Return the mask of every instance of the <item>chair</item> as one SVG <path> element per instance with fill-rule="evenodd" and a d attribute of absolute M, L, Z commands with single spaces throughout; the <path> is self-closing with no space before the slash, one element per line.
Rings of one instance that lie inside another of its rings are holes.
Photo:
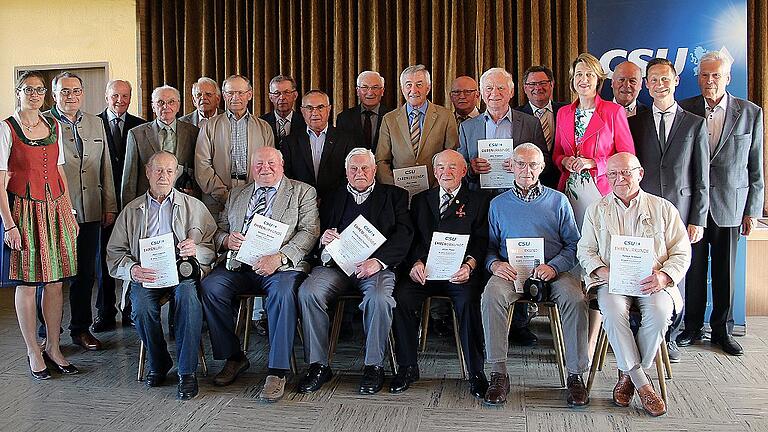
<path fill-rule="evenodd" d="M 260 297 L 266 300 L 267 294 L 243 294 L 238 296 L 240 300 L 237 315 L 235 329 L 235 334 L 240 334 L 242 328 L 243 335 L 242 340 L 242 348 L 243 352 L 247 353 L 250 340 L 251 324 L 254 306 L 254 297 Z M 292 348 L 291 357 L 291 372 L 295 374 L 297 373 L 297 368 L 295 354 Z M 299 333 L 300 339 L 302 339 L 300 323 L 297 327 Z"/>
<path fill-rule="evenodd" d="M 565 347 L 563 330 L 561 317 L 557 303 L 553 301 L 535 303 L 539 306 L 543 306 L 547 308 L 555 353 L 556 361 L 558 367 L 560 380 L 562 389 L 566 387 L 567 373 L 565 365 Z M 507 334 L 512 323 L 513 315 L 513 311 L 515 303 L 509 306 L 508 311 Z M 521 299 L 516 302 L 531 303 L 527 300 Z"/>
<path fill-rule="evenodd" d="M 446 296 L 429 296 L 424 299 L 421 320 L 420 352 L 424 352 L 426 348 L 427 335 L 428 331 L 431 302 L 434 299 L 438 299 L 447 300 L 450 305 L 452 315 L 454 335 L 461 372 L 462 379 L 465 380 L 468 378 L 468 373 L 459 331 L 459 327 L 454 305 L 450 297 Z"/>

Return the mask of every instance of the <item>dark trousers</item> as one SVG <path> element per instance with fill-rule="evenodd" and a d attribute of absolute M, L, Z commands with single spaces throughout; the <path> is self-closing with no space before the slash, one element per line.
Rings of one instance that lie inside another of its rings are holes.
<path fill-rule="evenodd" d="M 115 280 L 108 274 L 106 262 L 106 246 L 111 235 L 113 226 L 102 229 L 99 256 L 99 260 L 100 264 L 97 269 L 97 277 L 98 281 L 96 305 L 97 311 L 97 316 L 110 322 L 115 317 L 118 311 L 116 307 L 117 299 L 115 289 L 116 287 Z"/>
<path fill-rule="evenodd" d="M 713 304 L 711 315 L 709 320 L 713 336 L 718 336 L 726 333 L 729 314 L 734 287 L 733 281 L 736 253 L 740 227 L 718 227 L 710 216 L 701 242 L 692 245 L 692 260 L 686 281 L 687 287 L 685 297 L 685 329 L 696 331 L 703 328 L 707 296 L 708 255 L 711 255 L 712 300 Z"/>
<path fill-rule="evenodd" d="M 394 295 L 397 306 L 394 311 L 393 329 L 396 345 L 397 360 L 401 367 L 417 365 L 417 349 L 419 345 L 419 338 L 418 333 L 420 322 L 419 316 L 425 299 L 429 296 L 438 295 L 448 296 L 452 299 L 457 317 L 461 342 L 469 374 L 483 372 L 483 333 L 480 306 L 480 300 L 481 290 L 478 282 L 472 279 L 464 284 L 455 284 L 448 281 L 429 281 L 423 286 L 414 282 L 406 274 L 397 285 Z"/>

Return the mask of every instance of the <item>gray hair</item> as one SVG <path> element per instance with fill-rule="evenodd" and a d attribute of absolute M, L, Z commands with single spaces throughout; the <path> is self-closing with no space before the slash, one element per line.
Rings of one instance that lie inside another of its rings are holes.
<path fill-rule="evenodd" d="M 129 81 L 118 79 L 113 79 L 108 82 L 105 89 L 105 92 L 107 92 L 111 89 L 113 89 L 116 84 L 121 83 L 122 83 L 128 86 L 130 92 L 132 92 L 132 87 Z"/>
<path fill-rule="evenodd" d="M 306 98 L 313 95 L 320 95 L 324 97 L 326 101 L 326 105 L 330 105 L 330 99 L 328 95 L 324 92 L 320 90 L 316 89 L 312 89 L 305 93 L 302 97 L 301 103 L 304 105 Z"/>
<path fill-rule="evenodd" d="M 521 152 L 526 151 L 531 151 L 536 153 L 539 160 L 544 164 L 544 155 L 541 149 L 537 146 L 531 143 L 523 143 L 514 147 L 513 152 L 513 156 L 518 156 Z"/>
<path fill-rule="evenodd" d="M 221 87 L 222 91 L 226 86 L 228 82 L 234 79 L 239 78 L 245 81 L 247 85 L 249 90 L 253 89 L 251 82 L 248 78 L 243 75 L 238 74 L 235 74 L 228 76 L 223 82 Z"/>
<path fill-rule="evenodd" d="M 502 74 L 507 80 L 508 88 L 513 91 L 515 87 L 514 82 L 514 78 L 511 73 L 502 68 L 496 67 L 489 69 L 482 74 L 480 78 L 480 87 L 482 91 L 484 84 L 492 74 Z"/>
<path fill-rule="evenodd" d="M 358 75 L 358 76 L 356 80 L 356 85 L 359 86 L 361 85 L 361 81 L 365 78 L 369 76 L 372 76 L 376 78 L 381 81 L 381 86 L 384 87 L 385 85 L 385 81 L 383 77 L 378 72 L 374 71 L 367 70 L 362 72 Z"/>
<path fill-rule="evenodd" d="M 276 153 L 281 163 L 284 163 L 284 159 L 283 154 L 281 151 L 274 147 L 268 146 L 261 146 L 263 147 L 259 147 L 255 150 L 255 154 L 257 152 L 264 152 L 262 151 L 270 150 Z"/>
<path fill-rule="evenodd" d="M 180 92 L 175 88 L 171 86 L 167 85 L 163 85 L 163 86 L 158 87 L 153 90 L 151 95 L 151 99 L 153 103 L 157 101 L 159 97 L 159 93 L 162 91 L 168 90 L 172 91 L 177 99 L 178 100 L 182 99 L 181 98 Z"/>
<path fill-rule="evenodd" d="M 172 157 L 176 163 L 178 170 L 178 159 L 175 154 L 165 150 L 161 150 L 151 155 L 148 160 L 146 164 L 147 168 L 153 166 L 154 161 L 159 157 L 163 155 L 167 155 Z"/>
<path fill-rule="evenodd" d="M 83 86 L 83 82 L 81 78 L 76 74 L 68 71 L 64 71 L 56 75 L 52 80 L 52 89 L 55 91 L 58 86 L 61 79 L 68 78 L 76 78 L 79 82 L 81 87 Z"/>
<path fill-rule="evenodd" d="M 699 63 L 700 64 L 706 61 L 719 61 L 723 67 L 725 66 L 727 73 L 730 74 L 732 63 L 732 59 L 720 51 L 718 50 L 716 51 L 710 51 L 701 56 Z"/>
<path fill-rule="evenodd" d="M 467 162 L 463 155 L 455 150 L 451 149 L 446 149 L 444 150 L 434 154 L 432 158 L 432 166 L 436 165 L 437 160 L 439 156 L 447 154 L 455 154 L 459 156 L 459 160 L 461 161 L 461 165 L 465 168 L 467 168 Z"/>
<path fill-rule="evenodd" d="M 366 148 L 361 147 L 357 147 L 352 149 L 346 157 L 344 167 L 345 165 L 345 170 L 348 168 L 349 162 L 353 156 L 360 155 L 365 155 L 369 157 L 371 161 L 372 165 L 376 166 L 376 161 L 375 156 L 372 151 Z"/>
<path fill-rule="evenodd" d="M 282 74 L 274 77 L 270 80 L 269 87 L 269 91 L 271 92 L 272 87 L 277 85 L 278 83 L 286 81 L 290 82 L 292 86 L 292 90 L 296 91 L 297 85 L 296 87 L 296 82 L 294 78 L 288 75 L 282 75 Z"/>
<path fill-rule="evenodd" d="M 200 85 L 204 84 L 208 84 L 214 87 L 216 90 L 217 95 L 221 96 L 221 90 L 218 86 L 216 81 L 208 77 L 200 77 L 196 82 L 192 84 L 192 95 L 194 96 L 195 91 L 199 88 Z"/>
<path fill-rule="evenodd" d="M 423 72 L 425 76 L 426 83 L 431 89 L 431 77 L 429 72 L 424 65 L 420 64 L 412 65 L 407 67 L 401 72 L 400 77 L 400 81 L 401 87 L 405 82 L 407 77 L 414 74 L 419 72 Z"/>

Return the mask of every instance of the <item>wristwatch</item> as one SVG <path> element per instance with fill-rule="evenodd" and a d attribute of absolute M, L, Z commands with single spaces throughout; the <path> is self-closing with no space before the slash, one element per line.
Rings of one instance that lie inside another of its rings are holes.
<path fill-rule="evenodd" d="M 288 265 L 290 261 L 289 260 L 287 256 L 282 252 L 279 252 L 279 253 L 281 260 L 281 265 Z"/>

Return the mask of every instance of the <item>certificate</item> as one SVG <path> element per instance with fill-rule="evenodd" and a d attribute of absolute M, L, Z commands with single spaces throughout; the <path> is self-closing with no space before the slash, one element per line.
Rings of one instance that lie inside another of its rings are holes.
<path fill-rule="evenodd" d="M 412 197 L 416 194 L 429 188 L 429 181 L 427 169 L 425 165 L 411 167 L 394 169 L 393 172 L 395 185 L 407 190 L 409 193 L 409 197 Z"/>
<path fill-rule="evenodd" d="M 288 225 L 265 217 L 255 213 L 246 232 L 245 239 L 234 256 L 237 261 L 253 266 L 260 257 L 268 255 L 276 254 L 282 245 L 288 230 Z"/>
<path fill-rule="evenodd" d="M 387 239 L 366 219 L 361 214 L 340 234 L 340 238 L 331 241 L 325 248 L 342 271 L 348 276 L 352 275 L 355 271 L 357 264 L 369 258 Z"/>
<path fill-rule="evenodd" d="M 146 282 L 141 284 L 145 288 L 164 288 L 178 285 L 179 281 L 176 263 L 176 249 L 172 232 L 162 235 L 139 240 L 140 254 L 140 265 L 144 268 L 155 270 L 157 277 L 156 281 L 151 283 Z"/>
<path fill-rule="evenodd" d="M 650 237 L 640 237 L 613 235 L 611 239 L 609 286 L 609 293 L 637 297 L 644 297 L 649 295 L 642 293 L 640 281 L 652 274 L 654 259 L 654 239 Z"/>
<path fill-rule="evenodd" d="M 432 238 L 425 268 L 425 275 L 427 280 L 449 280 L 453 274 L 457 272 L 464 261 L 466 251 L 469 239 L 469 235 L 463 235 L 438 232 L 434 232 Z"/>
<path fill-rule="evenodd" d="M 513 156 L 513 140 L 511 139 L 486 139 L 478 140 L 478 157 L 486 159 L 491 166 L 490 172 L 486 174 L 480 174 L 480 185 L 482 189 L 491 188 L 510 188 L 514 187 L 514 174 L 503 169 L 503 163 Z"/>
<path fill-rule="evenodd" d="M 515 291 L 522 294 L 525 282 L 529 277 L 536 266 L 545 263 L 544 258 L 544 238 L 507 238 L 506 242 L 509 264 L 514 268 L 517 273 L 517 277 L 515 281 Z"/>

